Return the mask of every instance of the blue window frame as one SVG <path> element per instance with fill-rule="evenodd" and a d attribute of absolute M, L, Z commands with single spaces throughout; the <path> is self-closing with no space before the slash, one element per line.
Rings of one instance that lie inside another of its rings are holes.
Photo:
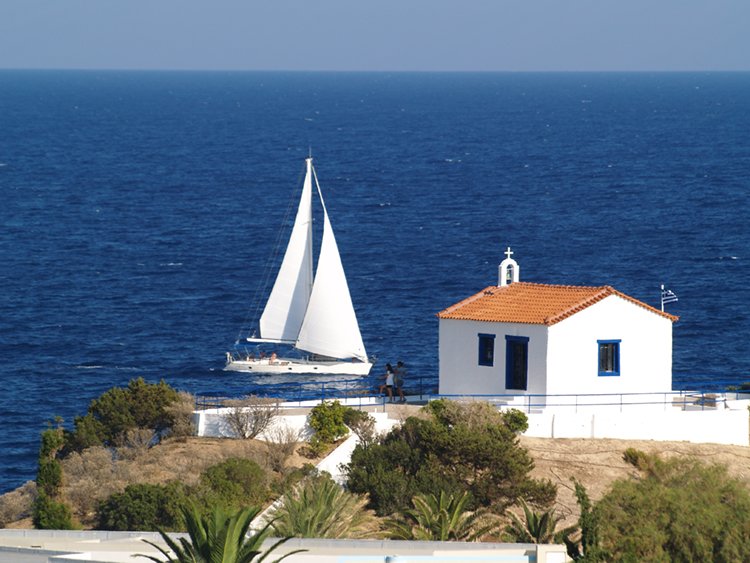
<path fill-rule="evenodd" d="M 598 376 L 620 376 L 620 346 L 621 340 L 598 340 Z"/>
<path fill-rule="evenodd" d="M 528 376 L 528 348 L 529 338 L 527 337 L 506 335 L 506 381 L 505 386 L 507 390 L 527 390 Z"/>
<path fill-rule="evenodd" d="M 480 333 L 478 336 L 478 364 L 481 366 L 494 366 L 494 351 L 495 335 L 491 334 L 484 334 Z"/>

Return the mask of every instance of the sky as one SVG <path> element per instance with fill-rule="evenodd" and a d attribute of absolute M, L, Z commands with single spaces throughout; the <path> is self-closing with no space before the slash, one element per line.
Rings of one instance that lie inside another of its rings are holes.
<path fill-rule="evenodd" d="M 286 70 L 387 71 L 717 71 L 750 70 L 750 0 L 248 0 L 0 0 L 0 69 Z"/>

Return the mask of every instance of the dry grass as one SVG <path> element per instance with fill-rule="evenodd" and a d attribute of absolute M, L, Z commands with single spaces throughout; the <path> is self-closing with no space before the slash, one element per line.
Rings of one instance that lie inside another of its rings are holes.
<path fill-rule="evenodd" d="M 182 437 L 167 439 L 160 445 L 145 449 L 138 446 L 125 451 L 121 448 L 114 451 L 101 447 L 90 448 L 79 454 L 75 453 L 62 461 L 64 478 L 62 495 L 72 506 L 75 515 L 85 527 L 92 524 L 97 504 L 114 493 L 123 491 L 127 485 L 138 483 L 161 484 L 175 480 L 190 486 L 198 484 L 200 474 L 208 468 L 232 457 L 251 459 L 263 467 L 271 470 L 267 444 L 256 440 L 232 440 L 217 438 Z M 296 443 L 283 445 L 287 450 L 282 468 L 299 467 L 311 461 L 295 453 Z"/>
<path fill-rule="evenodd" d="M 32 505 L 36 497 L 36 485 L 34 481 L 29 481 L 15 490 L 2 495 L 0 495 L 0 528 L 7 527 L 12 523 L 31 518 Z"/>
<path fill-rule="evenodd" d="M 193 422 L 193 413 L 195 409 L 195 397 L 187 392 L 179 391 L 177 400 L 164 409 L 169 414 L 172 419 L 171 430 L 171 436 L 176 437 L 186 437 L 195 435 L 195 426 Z"/>
<path fill-rule="evenodd" d="M 643 440 L 585 439 L 565 439 L 533 438 L 521 436 L 521 444 L 528 449 L 536 464 L 532 474 L 535 478 L 547 478 L 559 486 L 556 504 L 557 513 L 565 517 L 564 525 L 576 524 L 579 514 L 571 478 L 575 478 L 584 485 L 593 501 L 600 500 L 614 480 L 627 478 L 637 473 L 634 467 L 623 460 L 623 452 L 630 447 L 649 453 L 657 453 L 665 458 L 676 457 L 693 457 L 705 462 L 726 465 L 731 476 L 750 481 L 750 447 L 712 444 L 694 444 L 686 442 L 663 442 Z"/>

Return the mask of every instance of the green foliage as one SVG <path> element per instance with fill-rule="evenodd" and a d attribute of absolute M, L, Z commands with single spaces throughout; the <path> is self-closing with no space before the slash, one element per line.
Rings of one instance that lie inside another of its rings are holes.
<path fill-rule="evenodd" d="M 77 451 L 96 445 L 120 445 L 127 431 L 137 428 L 147 428 L 159 433 L 164 432 L 173 423 L 173 416 L 167 408 L 178 400 L 178 392 L 163 381 L 157 384 L 150 384 L 139 378 L 130 381 L 126 388 L 112 388 L 90 403 L 87 415 L 75 418 L 75 431 L 68 436 L 66 441 L 68 450 Z"/>
<path fill-rule="evenodd" d="M 144 531 L 155 531 L 163 529 L 174 531 L 184 530 L 181 513 L 181 509 L 187 501 L 186 493 L 183 485 L 176 482 L 171 482 L 165 485 L 145 484 L 128 485 L 124 492 L 114 494 L 104 501 L 100 503 L 97 512 L 97 529 L 106 530 L 129 531 L 135 530 Z"/>
<path fill-rule="evenodd" d="M 488 534 L 496 525 L 487 518 L 487 511 L 483 509 L 473 512 L 466 511 L 470 496 L 466 492 L 456 495 L 440 492 L 439 496 L 419 494 L 412 499 L 413 509 L 406 510 L 398 517 L 388 520 L 387 525 L 392 539 L 431 541 L 478 541 Z"/>
<path fill-rule="evenodd" d="M 528 428 L 528 418 L 525 413 L 517 409 L 510 409 L 502 412 L 502 416 L 503 420 L 510 430 L 516 434 L 523 434 Z"/>
<path fill-rule="evenodd" d="M 62 467 L 60 463 L 57 459 L 40 459 L 38 463 L 37 478 L 36 477 L 37 489 L 51 496 L 56 496 L 59 492 L 62 482 Z"/>
<path fill-rule="evenodd" d="M 573 478 L 576 497 L 580 512 L 579 522 L 580 534 L 580 541 L 573 541 L 570 536 L 565 534 L 562 538 L 567 548 L 568 555 L 575 561 L 586 563 L 594 563 L 604 561 L 609 561 L 609 555 L 600 545 L 599 516 L 593 511 L 593 507 L 585 487 Z"/>
<path fill-rule="evenodd" d="M 373 443 L 377 436 L 375 425 L 375 419 L 365 411 L 357 410 L 349 407 L 344 414 L 344 422 L 355 434 L 358 438 L 360 443 L 365 447 Z"/>
<path fill-rule="evenodd" d="M 340 404 L 339 401 L 328 402 L 324 401 L 312 409 L 309 416 L 309 425 L 316 433 L 317 439 L 324 443 L 332 443 L 348 434 L 348 430 L 344 421 L 346 412 L 352 410 Z"/>
<path fill-rule="evenodd" d="M 58 420 L 58 426 L 54 428 L 50 427 L 42 432 L 38 463 L 36 483 L 39 494 L 32 507 L 32 520 L 36 529 L 74 529 L 71 510 L 66 504 L 58 499 L 63 479 L 62 467 L 57 458 L 58 454 L 64 443 L 63 430 L 61 426 L 62 421 Z"/>
<path fill-rule="evenodd" d="M 601 544 L 613 554 L 610 561 L 708 561 L 721 562 L 750 560 L 750 494 L 747 484 L 729 476 L 726 467 L 719 465 L 705 465 L 694 459 L 678 459 L 664 460 L 641 453 L 639 467 L 642 472 L 641 478 L 616 481 L 594 509 L 600 528 Z"/>
<path fill-rule="evenodd" d="M 56 501 L 41 490 L 33 505 L 32 512 L 32 520 L 33 524 L 36 529 L 70 530 L 75 529 L 70 508 L 65 503 Z"/>
<path fill-rule="evenodd" d="M 369 493 L 372 507 L 381 516 L 408 509 L 415 493 L 432 494 L 437 498 L 443 492 L 450 495 L 468 491 L 473 499 L 472 506 L 486 506 L 500 512 L 520 498 L 541 506 L 551 503 L 556 496 L 556 488 L 551 482 L 535 480 L 528 476 L 533 467 L 533 461 L 496 409 L 485 403 L 475 403 L 465 406 L 449 401 L 433 401 L 426 410 L 432 417 L 426 420 L 412 417 L 407 419 L 402 426 L 394 429 L 380 441 L 367 447 L 357 446 L 347 467 L 348 487 L 354 493 Z"/>
<path fill-rule="evenodd" d="M 283 496 L 282 503 L 272 514 L 274 531 L 281 537 L 326 538 L 332 539 L 341 538 L 364 538 L 371 537 L 376 533 L 378 528 L 376 520 L 372 512 L 366 509 L 367 499 L 343 490 L 328 474 L 314 475 L 298 483 L 293 490 Z"/>
<path fill-rule="evenodd" d="M 41 435 L 41 441 L 39 455 L 37 477 L 36 481 L 38 490 L 53 498 L 58 495 L 62 482 L 62 468 L 57 458 L 57 454 L 64 444 L 63 429 L 59 426 L 55 428 L 49 428 L 43 431 Z"/>
<path fill-rule="evenodd" d="M 270 523 L 265 525 L 259 532 L 248 534 L 250 525 L 259 512 L 258 508 L 247 508 L 227 515 L 221 508 L 214 508 L 211 514 L 202 516 L 195 506 L 183 509 L 182 513 L 190 539 L 180 538 L 177 542 L 161 530 L 160 533 L 169 550 L 165 549 L 158 545 L 147 540 L 142 540 L 154 547 L 161 553 L 160 557 L 139 555 L 157 563 L 167 562 L 186 563 L 210 562 L 215 563 L 249 563 L 259 557 L 258 561 L 263 561 L 280 545 L 284 543 L 288 538 L 277 541 L 265 553 L 261 550 L 263 543 L 270 533 Z M 305 550 L 296 550 L 276 559 L 274 563 L 278 562 L 293 554 Z"/>
<path fill-rule="evenodd" d="M 361 424 L 371 418 L 369 414 L 365 411 L 360 410 L 349 407 L 344 407 L 345 409 L 343 415 L 343 421 L 349 428 L 353 428 L 358 425 Z"/>
<path fill-rule="evenodd" d="M 317 470 L 314 465 L 310 463 L 306 463 L 302 467 L 292 468 L 288 468 L 283 474 L 280 479 L 272 480 L 270 484 L 271 496 L 277 498 L 291 491 L 300 481 L 309 476 L 317 474 Z"/>
<path fill-rule="evenodd" d="M 218 506 L 226 510 L 235 510 L 242 507 L 262 505 L 267 499 L 269 492 L 266 472 L 254 461 L 242 458 L 230 458 L 205 470 L 201 476 L 197 492 L 198 499 L 206 507 Z"/>
<path fill-rule="evenodd" d="M 514 543 L 531 543 L 540 544 L 559 543 L 575 531 L 578 526 L 573 526 L 557 531 L 557 525 L 564 518 L 555 514 L 555 509 L 539 512 L 535 511 L 528 506 L 521 498 L 520 503 L 524 513 L 524 521 L 522 522 L 519 517 L 509 512 L 510 522 L 505 529 L 505 540 Z"/>

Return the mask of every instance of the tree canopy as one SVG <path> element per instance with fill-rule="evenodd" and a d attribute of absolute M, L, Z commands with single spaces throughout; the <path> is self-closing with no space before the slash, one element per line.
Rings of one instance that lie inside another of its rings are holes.
<path fill-rule="evenodd" d="M 551 503 L 556 495 L 556 488 L 551 482 L 532 479 L 529 475 L 534 466 L 530 455 L 519 443 L 516 431 L 517 419 L 510 426 L 502 415 L 488 405 L 479 403 L 465 405 L 443 400 L 434 402 L 425 412 L 428 418 L 411 417 L 375 444 L 355 447 L 347 472 L 349 490 L 369 494 L 372 508 L 381 516 L 410 509 L 413 496 L 420 493 L 438 496 L 443 493 L 457 497 L 467 490 L 471 496 L 468 509 L 484 506 L 500 512 L 520 498 L 542 507 Z"/>
<path fill-rule="evenodd" d="M 640 471 L 639 477 L 614 482 L 608 493 L 596 504 L 595 509 L 599 524 L 601 545 L 610 552 L 612 561 L 712 561 L 717 562 L 750 561 L 750 492 L 746 483 L 730 476 L 725 466 L 705 464 L 695 459 L 677 458 L 666 460 L 629 449 L 624 458 L 632 462 Z"/>

